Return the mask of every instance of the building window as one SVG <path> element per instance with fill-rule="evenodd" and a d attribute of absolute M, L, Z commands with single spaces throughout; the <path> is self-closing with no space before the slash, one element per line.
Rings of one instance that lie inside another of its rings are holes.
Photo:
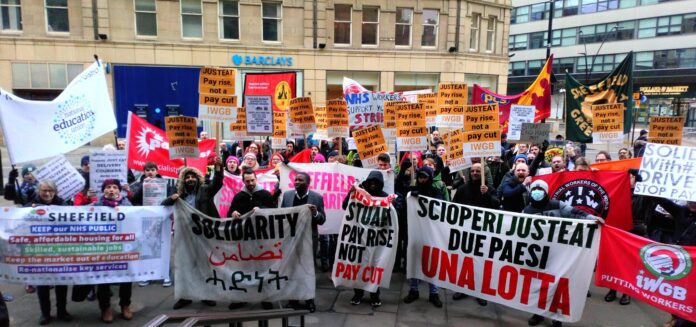
<path fill-rule="evenodd" d="M 182 37 L 187 38 L 202 38 L 203 33 L 202 20 L 202 9 L 201 0 L 181 0 L 181 9 L 182 31 Z"/>
<path fill-rule="evenodd" d="M 426 47 L 433 47 L 437 46 L 438 25 L 439 21 L 439 10 L 423 9 L 423 33 L 421 39 L 421 46 Z"/>
<path fill-rule="evenodd" d="M 628 37 L 629 39 L 633 38 L 633 30 L 630 23 L 633 22 L 626 22 L 627 24 L 620 25 L 610 24 L 602 24 L 580 27 L 580 44 L 586 43 L 601 42 L 605 40 L 612 41 Z M 625 26 L 626 30 L 622 30 Z"/>
<path fill-rule="evenodd" d="M 638 70 L 652 69 L 653 67 L 654 53 L 652 52 L 638 52 L 640 53 L 636 53 L 635 62 L 635 68 Z"/>
<path fill-rule="evenodd" d="M 527 75 L 538 75 L 541 71 L 541 69 L 544 64 L 544 60 L 531 60 L 529 61 L 528 62 L 528 70 Z"/>
<path fill-rule="evenodd" d="M 379 7 L 363 7 L 362 16 L 362 45 L 378 45 L 379 25 Z"/>
<path fill-rule="evenodd" d="M 529 49 L 536 49 L 545 47 L 546 32 L 537 32 L 535 33 L 531 33 L 530 36 Z"/>
<path fill-rule="evenodd" d="M 509 75 L 514 76 L 524 76 L 525 74 L 525 62 L 523 61 L 521 62 L 511 62 L 509 65 Z"/>
<path fill-rule="evenodd" d="M 481 19 L 481 15 L 477 13 L 473 13 L 471 17 L 471 27 L 469 45 L 470 50 L 474 51 L 479 49 L 479 45 L 480 23 Z"/>
<path fill-rule="evenodd" d="M 13 89 L 62 89 L 66 87 L 70 81 L 71 81 L 83 71 L 83 65 L 79 64 L 59 64 L 53 63 L 49 64 L 43 63 L 12 63 Z"/>
<path fill-rule="evenodd" d="M 627 40 L 634 39 L 635 35 L 635 28 L 636 24 L 635 21 L 624 21 L 626 22 L 621 22 L 617 23 L 616 37 L 614 38 L 617 40 Z"/>
<path fill-rule="evenodd" d="M 20 0 L 4 0 L 0 2 L 0 28 L 5 31 L 10 30 L 18 31 L 22 30 L 21 7 Z"/>
<path fill-rule="evenodd" d="M 419 90 L 429 89 L 436 90 L 439 83 L 439 74 L 415 73 L 402 73 L 396 72 L 394 75 L 394 91 L 399 92 Z"/>
<path fill-rule="evenodd" d="M 400 46 L 411 46 L 411 32 L 413 16 L 413 9 L 409 8 L 396 8 L 396 18 L 395 45 Z"/>
<path fill-rule="evenodd" d="M 351 44 L 351 39 L 352 7 L 349 5 L 342 5 L 336 4 L 334 10 L 334 44 L 340 44 L 347 45 Z"/>
<path fill-rule="evenodd" d="M 497 17 L 495 16 L 489 16 L 487 25 L 486 44 L 486 51 L 489 52 L 495 52 L 495 45 L 497 25 Z"/>
<path fill-rule="evenodd" d="M 682 29 L 683 33 L 692 33 L 696 32 L 696 14 L 688 14 L 683 16 L 682 25 Z"/>
<path fill-rule="evenodd" d="M 621 8 L 629 8 L 634 7 L 636 6 L 638 1 L 636 0 L 618 0 L 620 1 L 619 6 Z"/>
<path fill-rule="evenodd" d="M 605 11 L 614 9 L 618 9 L 618 0 L 583 0 L 581 12 L 584 14 Z"/>
<path fill-rule="evenodd" d="M 220 37 L 221 39 L 230 40 L 239 40 L 239 35 L 240 31 L 239 26 L 239 1 L 220 0 L 218 5 Z"/>
<path fill-rule="evenodd" d="M 554 30 L 552 34 L 552 46 L 565 46 L 572 45 L 576 44 L 577 30 L 576 28 L 569 28 L 561 30 Z"/>
<path fill-rule="evenodd" d="M 531 21 L 546 20 L 548 17 L 549 6 L 548 2 L 542 2 L 544 3 L 539 3 L 531 5 Z"/>
<path fill-rule="evenodd" d="M 47 26 L 48 32 L 69 32 L 68 4 L 68 0 L 45 0 Z"/>
<path fill-rule="evenodd" d="M 528 38 L 528 34 L 522 34 L 518 35 L 511 35 L 509 38 L 509 50 L 512 51 L 519 50 L 523 50 L 527 49 Z"/>
<path fill-rule="evenodd" d="M 135 15 L 136 21 L 136 35 L 141 36 L 157 36 L 156 7 L 156 0 L 134 0 Z"/>
<path fill-rule="evenodd" d="M 671 16 L 647 19 L 643 19 L 639 21 L 639 25 L 638 38 L 645 38 L 659 36 L 676 35 L 682 33 L 682 27 L 693 29 L 694 27 L 694 19 L 692 16 L 689 22 L 684 26 L 684 16 L 680 15 L 676 16 Z"/>
<path fill-rule="evenodd" d="M 525 23 L 529 21 L 529 6 L 522 6 L 524 7 L 520 7 L 514 8 L 512 12 L 511 23 Z"/>
<path fill-rule="evenodd" d="M 282 19 L 282 9 L 280 3 L 262 2 L 262 10 L 263 32 L 263 41 L 280 41 L 280 34 Z"/>
<path fill-rule="evenodd" d="M 556 74 L 563 74 L 567 71 L 569 73 L 574 73 L 575 62 L 575 58 L 561 58 L 559 59 L 554 59 L 553 68 L 553 72 Z"/>
<path fill-rule="evenodd" d="M 579 0 L 557 0 L 554 5 L 554 17 L 558 18 L 561 17 L 576 15 L 578 14 L 578 10 Z"/>

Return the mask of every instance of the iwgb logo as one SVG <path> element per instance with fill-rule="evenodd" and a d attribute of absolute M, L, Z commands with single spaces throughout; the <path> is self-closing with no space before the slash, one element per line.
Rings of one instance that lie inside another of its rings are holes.
<path fill-rule="evenodd" d="M 638 287 L 651 292 L 657 291 L 662 295 L 669 296 L 678 300 L 685 300 L 687 291 L 685 288 L 668 283 L 664 280 L 671 281 L 678 280 L 687 276 L 690 272 L 692 268 L 692 262 L 689 253 L 679 246 L 675 246 L 660 244 L 650 244 L 641 248 L 640 252 L 640 256 L 646 269 L 658 279 L 649 277 L 641 270 L 636 278 Z"/>

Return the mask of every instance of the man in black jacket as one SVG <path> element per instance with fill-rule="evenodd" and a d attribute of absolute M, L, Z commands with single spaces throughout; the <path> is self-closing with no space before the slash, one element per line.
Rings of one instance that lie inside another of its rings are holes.
<path fill-rule="evenodd" d="M 262 188 L 257 183 L 257 177 L 255 171 L 248 169 L 242 173 L 243 182 L 245 186 L 235 195 L 231 203 L 227 217 L 238 218 L 256 208 L 272 208 L 276 207 L 276 202 L 270 192 Z"/>

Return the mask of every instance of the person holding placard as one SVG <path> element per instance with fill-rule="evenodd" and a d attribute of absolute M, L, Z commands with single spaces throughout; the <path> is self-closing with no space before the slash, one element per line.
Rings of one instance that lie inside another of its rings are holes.
<path fill-rule="evenodd" d="M 23 205 L 32 200 L 35 196 L 39 183 L 33 173 L 38 169 L 32 164 L 27 164 L 21 169 L 22 177 L 22 184 L 18 183 L 17 179 L 19 176 L 17 169 L 15 168 L 11 170 L 8 178 L 8 182 L 5 186 L 4 193 L 4 198 L 7 200 L 14 201 L 14 204 Z"/>
<path fill-rule="evenodd" d="M 23 206 L 27 207 L 48 206 L 62 206 L 66 205 L 64 200 L 57 196 L 57 186 L 51 179 L 46 179 L 38 184 L 38 192 Z M 39 321 L 39 325 L 48 325 L 51 321 L 51 311 L 50 290 L 51 286 L 41 285 L 37 287 L 37 293 L 39 301 L 41 313 Z M 54 285 L 56 298 L 57 319 L 66 322 L 72 321 L 73 317 L 68 313 L 66 309 L 68 286 L 64 285 Z"/>

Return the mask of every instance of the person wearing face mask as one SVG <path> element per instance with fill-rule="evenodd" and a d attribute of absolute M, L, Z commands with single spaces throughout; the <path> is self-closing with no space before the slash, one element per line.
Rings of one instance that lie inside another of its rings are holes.
<path fill-rule="evenodd" d="M 103 194 L 98 201 L 92 204 L 94 206 L 105 206 L 114 208 L 120 206 L 132 206 L 127 197 L 121 195 L 122 188 L 119 180 L 115 179 L 108 179 L 103 182 L 101 189 Z M 110 288 L 112 284 L 99 284 L 97 287 L 97 297 L 101 313 L 101 321 L 107 323 L 111 323 L 114 319 L 111 307 L 111 297 L 112 293 Z M 118 283 L 119 289 L 119 304 L 121 307 L 121 315 L 124 320 L 131 320 L 133 317 L 133 313 L 130 308 L 132 291 L 132 283 Z"/>
<path fill-rule="evenodd" d="M 596 220 L 600 223 L 604 223 L 603 219 L 571 206 L 563 202 L 549 198 L 548 189 L 548 184 L 542 180 L 537 180 L 532 182 L 529 188 L 529 203 L 522 212 L 526 214 L 530 214 L 564 218 L 587 219 L 591 219 Z M 535 326 L 544 321 L 544 317 L 539 315 L 534 314 L 528 321 L 529 326 Z M 562 326 L 562 322 L 553 320 L 552 326 L 557 327 Z"/>
<path fill-rule="evenodd" d="M 162 202 L 162 205 L 170 206 L 180 199 L 185 201 L 197 210 L 211 217 L 220 217 L 213 200 L 214 196 L 223 187 L 223 178 L 222 157 L 216 156 L 214 160 L 214 172 L 212 181 L 209 185 L 204 183 L 204 176 L 198 169 L 191 167 L 184 168 L 180 171 L 177 186 L 177 191 Z M 180 299 L 172 306 L 175 311 L 191 304 L 193 302 L 188 299 Z M 217 302 L 203 299 L 202 303 L 209 306 L 215 306 Z"/>

